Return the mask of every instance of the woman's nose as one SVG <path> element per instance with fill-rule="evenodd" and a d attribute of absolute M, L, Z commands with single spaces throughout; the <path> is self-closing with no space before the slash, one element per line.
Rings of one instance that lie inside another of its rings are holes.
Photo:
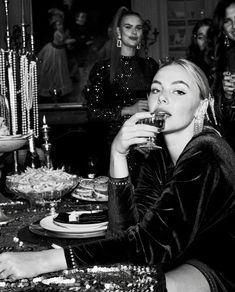
<path fill-rule="evenodd" d="M 137 31 L 134 27 L 132 30 L 132 34 L 136 35 L 137 33 Z"/>
<path fill-rule="evenodd" d="M 158 104 L 163 104 L 168 103 L 168 99 L 165 94 L 160 94 L 158 98 Z"/>

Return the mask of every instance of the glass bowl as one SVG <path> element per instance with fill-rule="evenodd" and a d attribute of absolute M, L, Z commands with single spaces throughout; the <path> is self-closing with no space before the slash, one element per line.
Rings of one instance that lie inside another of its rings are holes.
<path fill-rule="evenodd" d="M 27 168 L 25 172 L 21 174 L 16 174 L 6 177 L 6 186 L 9 191 L 17 195 L 18 198 L 22 198 L 28 200 L 32 203 L 40 204 L 44 204 L 47 202 L 60 202 L 61 197 L 73 190 L 77 185 L 80 179 L 75 175 L 71 175 L 66 173 L 62 170 L 56 170 L 48 169 L 45 167 L 38 169 L 33 169 Z"/>

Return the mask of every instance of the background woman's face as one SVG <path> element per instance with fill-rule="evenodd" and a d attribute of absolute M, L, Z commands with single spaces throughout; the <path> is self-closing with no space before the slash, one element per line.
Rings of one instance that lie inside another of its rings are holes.
<path fill-rule="evenodd" d="M 87 14 L 84 12 L 79 12 L 76 16 L 76 24 L 81 25 L 85 25 L 87 18 Z"/>
<path fill-rule="evenodd" d="M 201 52 L 202 51 L 205 49 L 207 41 L 207 35 L 209 28 L 209 26 L 208 25 L 204 25 L 200 27 L 197 32 L 196 39 L 197 44 Z"/>
<path fill-rule="evenodd" d="M 227 9 L 225 11 L 225 15 L 224 26 L 224 30 L 226 34 L 231 40 L 235 40 L 235 3 L 227 7 Z"/>
<path fill-rule="evenodd" d="M 120 28 L 118 28 L 118 32 L 121 36 L 122 41 L 123 45 L 130 47 L 136 47 L 141 41 L 143 32 L 143 28 L 142 21 L 138 16 L 134 15 L 128 15 L 124 17 L 123 18 L 121 22 Z"/>
<path fill-rule="evenodd" d="M 176 132 L 183 130 L 193 123 L 195 113 L 200 103 L 200 97 L 199 89 L 193 77 L 180 65 L 173 64 L 162 68 L 158 71 L 153 80 L 150 93 L 148 99 L 149 104 L 149 108 L 151 112 L 160 111 L 166 112 L 169 116 L 166 121 L 166 123 L 164 131 L 165 133 Z"/>

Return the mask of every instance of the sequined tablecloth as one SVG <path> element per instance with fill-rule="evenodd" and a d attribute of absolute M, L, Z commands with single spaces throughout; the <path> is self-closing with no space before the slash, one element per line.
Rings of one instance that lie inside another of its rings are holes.
<path fill-rule="evenodd" d="M 98 266 L 74 270 L 68 270 L 44 275 L 31 279 L 25 279 L 17 281 L 0 281 L 0 291 L 6 292 L 9 291 L 66 291 L 117 291 L 156 291 L 160 292 L 163 291 L 159 286 L 159 278 L 161 278 L 161 273 L 158 267 L 149 267 L 130 265 L 112 265 L 114 266 L 96 267 Z M 50 209 L 43 207 L 44 208 L 31 209 L 27 203 L 28 202 L 14 201 L 0 204 L 6 214 L 12 218 L 10 222 L 0 227 L 1 236 L 0 237 L 0 251 L 22 251 L 41 250 L 47 248 L 51 248 L 52 243 L 62 246 L 70 244 L 75 244 L 85 240 L 93 240 L 91 239 L 65 239 L 44 237 L 34 234 L 28 230 L 28 226 L 32 223 L 44 218 L 48 213 Z M 60 212 L 95 207 L 88 204 L 79 204 L 73 199 L 67 198 L 59 204 L 58 209 Z M 107 208 L 106 204 L 97 204 L 98 208 Z"/>

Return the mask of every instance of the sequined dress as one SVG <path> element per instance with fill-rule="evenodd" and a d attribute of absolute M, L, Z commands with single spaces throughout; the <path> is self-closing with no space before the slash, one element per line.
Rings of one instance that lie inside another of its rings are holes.
<path fill-rule="evenodd" d="M 108 127 L 108 140 L 110 144 L 126 117 L 121 117 L 121 111 L 123 107 L 130 106 L 136 103 L 138 100 L 147 98 L 147 94 L 154 76 L 158 68 L 158 65 L 155 60 L 149 57 L 148 58 L 144 58 L 137 56 L 128 57 L 126 56 L 121 56 L 119 66 L 113 82 L 110 84 L 110 60 L 104 60 L 95 64 L 90 73 L 88 85 L 84 88 L 83 92 L 87 100 L 88 112 L 90 120 L 105 123 Z"/>

